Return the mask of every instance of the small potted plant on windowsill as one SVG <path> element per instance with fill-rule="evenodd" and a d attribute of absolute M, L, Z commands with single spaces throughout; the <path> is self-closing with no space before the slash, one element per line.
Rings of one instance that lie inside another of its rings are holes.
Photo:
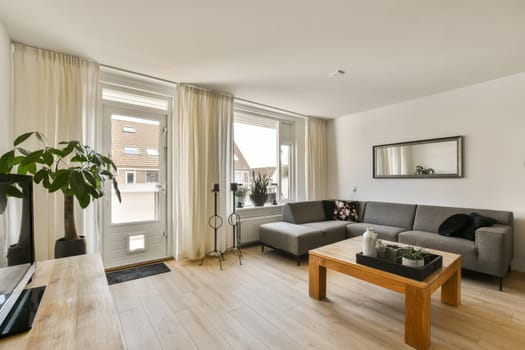
<path fill-rule="evenodd" d="M 271 183 L 271 179 L 267 175 L 259 173 L 256 176 L 254 171 L 252 171 L 252 179 L 253 179 L 251 188 L 250 199 L 255 206 L 264 206 L 264 205 L 268 199 L 268 187 Z"/>
<path fill-rule="evenodd" d="M 99 153 L 95 152 L 92 148 L 77 141 L 60 142 L 58 147 L 50 147 L 46 145 L 44 136 L 38 132 L 28 132 L 17 137 L 14 142 L 14 148 L 0 156 L 0 173 L 8 174 L 15 170 L 19 174 L 24 175 L 28 174 L 33 175 L 33 182 L 42 185 L 50 194 L 59 190 L 64 194 L 64 237 L 57 240 L 55 246 L 55 258 L 77 255 L 86 253 L 86 246 L 84 236 L 79 235 L 76 230 L 74 215 L 74 202 L 76 198 L 81 208 L 86 208 L 91 202 L 104 196 L 104 184 L 106 180 L 112 181 L 115 192 L 119 201 L 121 200 L 117 181 L 114 172 L 117 168 L 111 159 Z M 18 146 L 34 135 L 43 147 L 32 152 Z"/>
<path fill-rule="evenodd" d="M 402 249 L 401 255 L 402 259 L 402 265 L 418 268 L 424 266 L 424 259 L 426 254 L 423 249 L 423 248 L 416 249 L 413 247 L 407 247 L 409 248 Z"/>
<path fill-rule="evenodd" d="M 236 207 L 239 208 L 243 208 L 245 204 L 245 198 L 248 191 L 244 186 L 240 185 L 237 187 L 237 191 L 235 192 L 236 202 L 237 200 Z"/>

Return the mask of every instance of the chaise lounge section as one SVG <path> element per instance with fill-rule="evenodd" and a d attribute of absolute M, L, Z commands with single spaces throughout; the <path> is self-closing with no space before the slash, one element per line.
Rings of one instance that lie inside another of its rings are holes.
<path fill-rule="evenodd" d="M 310 249 L 346 239 L 347 235 L 346 226 L 348 222 L 344 221 L 330 220 L 326 221 L 322 201 L 310 201 L 308 202 L 287 203 L 283 209 L 283 222 L 279 222 L 264 224 L 259 227 L 259 238 L 264 252 L 264 246 L 285 251 L 294 255 L 297 260 L 297 265 L 300 265 L 300 260 L 301 256 L 306 255 Z"/>

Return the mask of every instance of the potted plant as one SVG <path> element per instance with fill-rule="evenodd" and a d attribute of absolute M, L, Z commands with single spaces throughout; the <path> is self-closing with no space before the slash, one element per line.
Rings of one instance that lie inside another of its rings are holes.
<path fill-rule="evenodd" d="M 424 168 L 423 166 L 419 165 L 417 165 L 416 168 L 414 175 L 431 175 L 435 174 L 435 173 L 434 169 L 430 168 Z"/>
<path fill-rule="evenodd" d="M 252 171 L 252 180 L 253 178 L 251 189 L 250 199 L 255 206 L 264 206 L 264 205 L 268 199 L 268 192 L 267 187 L 271 184 L 271 179 L 267 175 L 259 173 L 256 176 L 254 171 Z"/>
<path fill-rule="evenodd" d="M 64 237 L 57 240 L 55 246 L 55 258 L 77 255 L 86 253 L 86 244 L 83 236 L 79 236 L 76 230 L 74 215 L 74 203 L 75 197 L 81 208 L 85 208 L 93 201 L 104 196 L 104 184 L 106 180 L 112 181 L 118 200 L 121 200 L 120 193 L 116 177 L 113 172 L 117 170 L 115 165 L 110 158 L 96 152 L 92 148 L 77 141 L 60 142 L 58 147 L 50 147 L 46 145 L 44 136 L 38 132 L 28 132 L 17 137 L 14 142 L 14 148 L 0 156 L 0 173 L 11 173 L 16 167 L 16 173 L 24 175 L 29 174 L 33 175 L 33 181 L 37 184 L 41 184 L 50 194 L 59 190 L 64 194 Z M 18 146 L 34 135 L 43 148 L 31 151 Z"/>
<path fill-rule="evenodd" d="M 424 259 L 426 254 L 423 250 L 423 248 L 416 249 L 413 247 L 407 247 L 409 248 L 402 249 L 401 253 L 402 261 L 402 265 L 418 268 L 419 267 L 423 267 L 424 265 Z"/>
<path fill-rule="evenodd" d="M 237 202 L 237 208 L 243 208 L 245 203 L 245 198 L 248 191 L 246 188 L 241 185 L 239 185 L 236 192 L 235 191 L 235 195 Z"/>

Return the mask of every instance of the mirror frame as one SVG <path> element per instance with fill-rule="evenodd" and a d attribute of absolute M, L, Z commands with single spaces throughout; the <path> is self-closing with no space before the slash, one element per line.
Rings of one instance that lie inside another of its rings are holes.
<path fill-rule="evenodd" d="M 463 178 L 463 136 L 454 136 L 452 137 L 447 137 L 412 141 L 378 145 L 372 146 L 373 156 L 373 162 L 372 166 L 373 174 L 373 178 L 409 178 L 413 179 L 415 178 L 419 179 L 440 178 Z M 457 172 L 448 174 L 439 174 L 417 175 L 377 175 L 376 156 L 376 149 L 389 146 L 404 146 L 421 144 L 445 142 L 452 141 L 456 141 L 458 146 L 457 149 L 456 159 L 457 165 Z"/>

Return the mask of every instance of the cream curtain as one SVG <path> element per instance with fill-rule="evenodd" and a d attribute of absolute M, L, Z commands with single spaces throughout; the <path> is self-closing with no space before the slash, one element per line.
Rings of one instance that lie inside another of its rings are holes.
<path fill-rule="evenodd" d="M 14 133 L 15 137 L 27 131 L 38 131 L 46 135 L 48 144 L 53 146 L 62 141 L 76 139 L 95 147 L 95 121 L 98 75 L 98 64 L 76 57 L 14 43 L 13 64 L 13 93 Z M 53 257 L 55 240 L 63 236 L 63 197 L 60 192 L 50 195 L 41 186 L 35 186 L 34 198 L 36 259 L 40 260 Z M 87 240 L 88 252 L 98 251 L 95 206 L 83 211 L 77 206 L 77 230 L 85 235 Z"/>
<path fill-rule="evenodd" d="M 326 195 L 327 179 L 327 152 L 326 129 L 326 120 L 309 117 L 306 121 L 306 200 L 313 200 L 324 199 Z"/>
<path fill-rule="evenodd" d="M 218 233 L 218 249 L 224 249 L 232 244 L 231 229 L 227 222 L 227 216 L 231 210 L 231 193 L 229 184 L 231 180 L 232 158 L 233 98 L 231 97 L 183 85 L 178 87 L 178 96 L 177 137 L 175 141 L 178 145 L 175 162 L 176 166 L 175 190 L 177 243 L 176 250 L 177 259 L 185 258 L 194 259 L 202 257 L 206 252 L 213 249 L 213 231 L 208 224 L 209 217 L 213 215 L 214 196 L 211 191 L 213 183 L 218 183 L 220 187 L 218 206 L 218 213 L 222 218 L 223 224 Z"/>

